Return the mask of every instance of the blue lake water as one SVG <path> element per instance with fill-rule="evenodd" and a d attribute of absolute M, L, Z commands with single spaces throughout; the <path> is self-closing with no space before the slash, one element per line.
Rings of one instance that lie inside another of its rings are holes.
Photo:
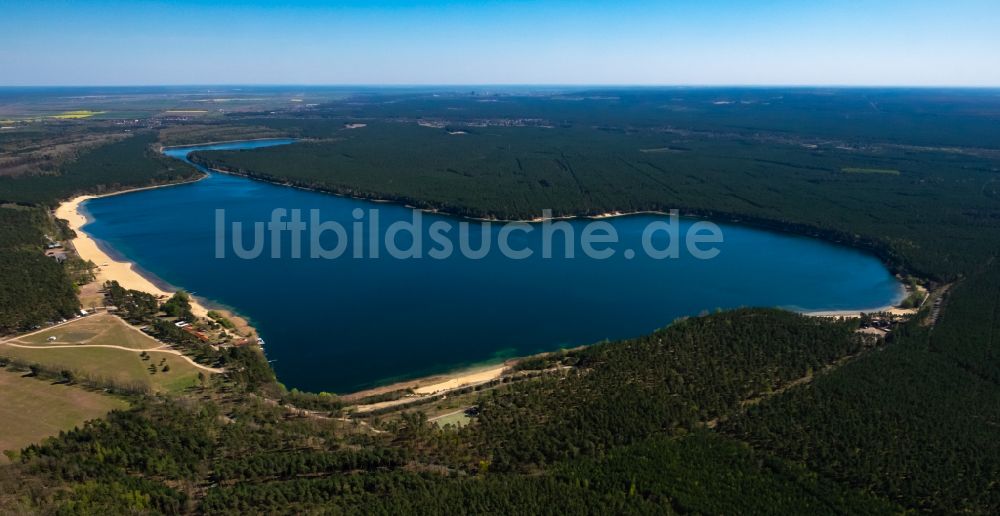
<path fill-rule="evenodd" d="M 295 259 L 288 233 L 280 238 L 279 257 L 272 259 L 270 233 L 266 231 L 263 252 L 255 259 L 242 259 L 233 251 L 231 222 L 243 223 L 243 248 L 254 244 L 253 223 L 270 221 L 273 209 L 300 210 L 304 221 L 314 209 L 321 220 L 338 222 L 352 239 L 354 223 L 371 230 L 371 209 L 377 209 L 381 229 L 397 221 L 413 221 L 414 211 L 403 206 L 344 198 L 215 173 L 200 182 L 91 200 L 84 205 L 91 219 L 84 229 L 112 252 L 131 260 L 160 280 L 247 316 L 266 341 L 266 352 L 283 384 L 305 390 L 347 392 L 389 382 L 537 352 L 645 334 L 679 317 L 716 309 L 746 306 L 775 306 L 801 310 L 867 309 L 894 303 L 902 296 L 900 286 L 878 260 L 861 252 L 817 240 L 722 224 L 723 243 L 701 245 L 720 250 L 715 259 L 701 260 L 689 255 L 682 241 L 679 259 L 655 259 L 641 252 L 642 233 L 650 224 L 667 220 L 663 215 L 639 215 L 606 219 L 620 235 L 615 255 L 603 260 L 587 258 L 577 241 L 574 258 L 565 258 L 561 231 L 554 234 L 552 259 L 542 257 L 542 227 L 510 232 L 510 248 L 533 250 L 533 257 L 513 260 L 496 251 L 498 224 L 494 224 L 493 250 L 484 259 L 468 259 L 458 249 L 458 218 L 422 213 L 424 258 L 403 260 L 391 258 L 383 241 L 378 246 L 379 258 L 370 258 L 369 239 L 359 249 L 366 258 L 353 258 L 354 242 L 336 259 L 310 258 L 308 235 L 302 237 L 301 257 Z M 445 260 L 427 256 L 433 245 L 427 228 L 439 220 L 450 225 L 456 252 Z M 216 223 L 219 209 L 225 209 L 224 258 L 217 258 Z M 282 140 L 225 144 L 198 148 L 247 148 L 290 143 Z M 467 222 L 473 249 L 480 247 L 480 222 Z M 335 248 L 339 238 L 329 230 L 319 240 L 325 250 Z M 414 243 L 405 231 L 396 236 L 396 247 L 405 249 Z M 651 240 L 659 250 L 669 241 L 662 231 Z M 588 220 L 567 223 L 580 236 Z M 680 237 L 697 221 L 681 218 Z M 195 148 L 167 150 L 180 159 Z M 630 260 L 625 249 L 641 250 Z"/>

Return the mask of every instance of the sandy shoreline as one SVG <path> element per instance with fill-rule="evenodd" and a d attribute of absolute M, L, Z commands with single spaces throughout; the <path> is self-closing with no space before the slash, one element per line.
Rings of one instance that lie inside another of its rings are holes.
<path fill-rule="evenodd" d="M 420 378 L 365 390 L 346 395 L 342 398 L 348 402 L 370 396 L 401 390 L 412 389 L 413 394 L 396 399 L 368 404 L 353 406 L 359 414 L 400 405 L 404 405 L 421 399 L 445 394 L 458 389 L 481 385 L 500 378 L 509 368 L 511 364 L 506 362 L 500 365 L 484 366 Z"/>
<path fill-rule="evenodd" d="M 113 280 L 126 288 L 147 292 L 159 296 L 170 297 L 175 291 L 160 287 L 137 268 L 133 262 L 113 259 L 109 254 L 102 250 L 95 240 L 81 228 L 87 223 L 87 216 L 81 211 L 82 203 L 90 199 L 182 184 L 187 182 L 176 183 L 129 189 L 102 195 L 83 195 L 62 203 L 55 211 L 55 217 L 66 220 L 77 235 L 73 242 L 77 252 L 82 259 L 91 261 L 98 266 L 96 273 L 98 283 Z M 454 371 L 368 389 L 346 395 L 347 400 L 396 390 L 412 388 L 415 396 L 421 397 L 488 382 L 501 377 L 503 371 L 509 367 L 509 363 Z M 898 315 L 909 315 L 915 313 L 915 309 L 903 309 L 890 305 L 880 308 L 857 310 L 796 311 L 805 315 L 820 317 L 859 317 L 860 312 L 888 312 Z M 400 203 L 394 200 L 359 197 L 258 178 L 225 170 L 211 169 L 211 171 L 298 189 L 375 202 Z M 642 211 L 630 212 L 612 211 L 594 215 L 553 216 L 547 220 L 562 220 L 585 219 L 595 220 L 640 215 L 671 215 L 660 211 Z M 161 151 L 174 148 L 183 148 L 240 141 L 281 140 L 286 138 L 274 137 L 249 140 L 237 140 L 161 147 Z M 503 223 L 513 222 L 538 223 L 548 219 L 541 217 L 525 220 L 482 219 L 458 216 L 465 219 Z M 207 317 L 208 307 L 201 301 L 192 296 L 192 311 L 196 316 Z M 227 310 L 216 310 L 235 320 L 237 325 L 253 331 L 246 321 Z M 435 209 L 419 208 L 403 204 L 407 207 L 429 213 L 442 213 Z M 400 401 L 377 403 L 364 408 L 371 409 L 381 405 L 393 405 Z M 193 181 L 204 179 L 206 174 Z"/>
<path fill-rule="evenodd" d="M 78 236 L 72 241 L 81 259 L 93 261 L 98 267 L 96 274 L 98 283 L 113 280 L 126 288 L 148 292 L 158 296 L 170 297 L 175 291 L 162 288 L 148 278 L 130 261 L 115 260 L 99 246 L 93 238 L 81 229 L 88 221 L 81 209 L 82 203 L 90 199 L 122 194 L 149 189 L 174 186 L 184 182 L 131 189 L 102 195 L 83 195 L 62 203 L 55 211 L 55 217 L 66 220 Z M 368 389 L 346 395 L 349 399 L 397 390 L 411 388 L 418 397 L 426 396 L 463 387 L 485 383 L 500 377 L 509 364 L 502 364 L 454 371 Z M 902 309 L 892 305 L 871 309 L 798 311 L 806 316 L 858 318 L 860 312 L 887 312 L 899 315 L 912 315 L 916 309 Z M 553 217 L 553 220 L 564 220 L 577 218 L 600 219 L 646 214 L 665 214 L 661 212 L 645 211 L 628 213 L 616 212 L 586 216 Z M 207 317 L 208 307 L 192 295 L 192 312 L 199 317 Z M 217 310 L 249 330 L 253 331 L 246 321 L 228 310 Z M 368 411 L 383 405 L 394 405 L 401 401 L 379 403 L 362 407 Z M 244 177 L 251 180 L 258 179 L 219 170 L 212 171 Z M 539 218 L 522 222 L 540 222 L 544 219 Z M 282 184 L 290 187 L 311 190 L 293 185 Z M 374 202 L 396 202 L 388 200 L 374 200 Z M 494 220 L 490 222 L 509 222 Z"/>
<path fill-rule="evenodd" d="M 450 375 L 442 381 L 435 383 L 419 387 L 413 390 L 415 394 L 424 395 L 434 394 L 443 391 L 484 383 L 499 378 L 507 366 L 503 365 L 484 370 L 472 371 Z"/>
<path fill-rule="evenodd" d="M 888 306 L 870 309 L 856 310 L 839 310 L 817 311 L 812 311 L 798 312 L 804 315 L 818 317 L 840 317 L 853 318 L 860 317 L 860 313 L 871 313 L 884 312 L 899 316 L 907 316 L 915 314 L 918 310 L 914 308 L 908 309 L 901 308 L 897 306 L 889 305 Z"/>
<path fill-rule="evenodd" d="M 176 291 L 167 290 L 158 286 L 138 270 L 133 262 L 114 259 L 100 247 L 94 239 L 81 228 L 88 222 L 86 216 L 81 210 L 81 204 L 90 199 L 122 194 L 137 191 L 175 185 L 171 184 L 125 190 L 105 195 L 82 195 L 60 204 L 54 212 L 57 218 L 66 220 L 76 236 L 72 241 L 73 246 L 81 259 L 90 261 L 97 265 L 95 272 L 96 280 L 101 284 L 107 281 L 116 281 L 124 288 L 142 291 L 161 297 L 171 297 Z M 192 311 L 197 317 L 207 317 L 208 308 L 196 298 L 191 298 Z"/>
<path fill-rule="evenodd" d="M 345 394 L 341 397 L 346 401 L 351 401 L 375 395 L 396 391 L 411 389 L 417 397 L 427 396 L 464 387 L 477 385 L 491 381 L 498 378 L 515 363 L 516 359 L 498 363 L 466 367 L 442 373 L 395 382 Z M 399 404 L 399 400 L 392 402 L 384 402 L 362 407 L 371 409 L 373 405 Z"/>
<path fill-rule="evenodd" d="M 914 290 L 897 277 L 902 291 L 900 298 L 895 304 L 886 305 L 881 307 L 861 309 L 845 310 L 815 310 L 811 311 L 793 310 L 804 315 L 818 317 L 830 317 L 859 318 L 861 313 L 869 314 L 882 312 L 901 317 L 906 317 L 914 315 L 919 312 L 919 307 L 911 308 L 902 308 L 901 305 L 910 295 L 914 293 Z M 926 288 L 917 285 L 916 290 L 924 295 L 924 300 L 926 300 L 929 294 Z"/>

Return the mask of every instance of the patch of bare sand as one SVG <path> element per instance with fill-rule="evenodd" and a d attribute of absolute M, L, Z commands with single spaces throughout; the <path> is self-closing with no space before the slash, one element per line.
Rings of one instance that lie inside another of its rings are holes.
<path fill-rule="evenodd" d="M 421 398 L 447 393 L 458 389 L 485 384 L 501 377 L 508 368 L 509 364 L 500 365 L 461 371 L 443 375 L 437 375 L 425 378 L 408 381 L 351 394 L 344 397 L 345 401 L 400 390 L 411 389 L 413 393 L 398 399 L 355 406 L 358 413 L 362 413 L 408 403 Z"/>
<path fill-rule="evenodd" d="M 107 281 L 116 281 L 124 288 L 147 292 L 160 297 L 169 297 L 175 292 L 158 286 L 149 279 L 141 274 L 134 263 L 127 261 L 115 260 L 99 246 L 95 240 L 81 228 L 87 223 L 86 216 L 80 211 L 82 203 L 97 196 L 83 195 L 62 203 L 55 211 L 56 217 L 68 221 L 69 227 L 77 234 L 73 241 L 73 246 L 81 259 L 93 262 L 97 267 L 95 272 L 97 285 L 102 285 Z M 208 309 L 195 298 L 191 298 L 192 311 L 196 316 L 203 317 L 207 315 Z"/>

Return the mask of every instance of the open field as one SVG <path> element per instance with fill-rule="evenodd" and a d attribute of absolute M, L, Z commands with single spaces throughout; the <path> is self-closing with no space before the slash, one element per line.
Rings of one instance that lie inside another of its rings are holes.
<path fill-rule="evenodd" d="M 184 145 L 218 141 L 280 137 L 288 136 L 286 132 L 257 125 L 190 124 L 186 124 L 163 128 L 159 132 L 159 141 L 166 146 Z M 176 110 L 167 112 L 167 115 L 203 115 L 207 112 L 198 113 L 193 111 L 180 112 Z"/>
<path fill-rule="evenodd" d="M 14 372 L 0 369 L 0 390 L 4 396 L 0 408 L 0 450 L 16 450 L 82 424 L 84 421 L 100 417 L 112 410 L 126 408 L 128 404 L 122 399 L 82 388 L 24 376 L 24 373 Z M 7 456 L 0 456 L 0 464 L 8 461 Z"/>
<path fill-rule="evenodd" d="M 472 419 L 465 413 L 465 409 L 462 409 L 428 420 L 443 428 L 448 425 L 451 425 L 458 428 L 463 427 L 470 423 Z"/>
<path fill-rule="evenodd" d="M 12 340 L 18 344 L 43 346 L 60 345 L 112 345 L 141 350 L 160 348 L 162 343 L 129 326 L 119 318 L 109 314 L 103 313 L 90 316 L 72 324 L 48 329 Z"/>
<path fill-rule="evenodd" d="M 533 378 L 438 392 L 450 378 L 408 382 L 368 399 L 416 399 L 423 402 L 368 414 L 352 411 L 354 398 L 285 392 L 276 385 L 265 360 L 246 347 L 232 348 L 227 378 L 205 389 L 211 406 L 194 397 L 142 400 L 131 413 L 108 416 L 109 425 L 64 438 L 0 478 L 0 513 L 57 513 L 93 502 L 109 513 L 136 511 L 130 492 L 148 499 L 148 512 L 296 512 L 368 510 L 374 512 L 562 512 L 897 514 L 903 512 L 997 514 L 1000 507 L 1000 448 L 995 423 L 1000 420 L 1000 362 L 995 351 L 1000 328 L 999 203 L 1000 99 L 994 91 L 755 90 L 582 91 L 552 99 L 392 93 L 295 112 L 225 118 L 311 140 L 282 149 L 202 155 L 256 177 L 352 195 L 388 198 L 465 215 L 519 218 L 537 217 L 538 208 L 556 208 L 568 216 L 678 207 L 713 220 L 734 220 L 867 249 L 925 282 L 932 292 L 922 316 L 896 326 L 880 340 L 857 334 L 857 321 L 810 318 L 774 310 L 746 308 L 684 319 L 649 335 L 526 360 L 515 369 Z M 54 204 L 75 194 L 121 188 L 144 161 L 158 159 L 135 144 L 113 144 L 80 175 L 0 178 L 0 199 Z M 23 281 L 13 272 L 1 314 L 35 313 L 33 291 L 55 300 L 59 292 L 33 270 Z M 21 210 L 9 210 L 0 229 L 22 228 L 5 240 L 38 256 L 44 241 Z M 0 345 L 0 353 L 82 353 L 95 350 L 139 355 L 139 350 L 74 346 L 59 350 Z M 480 414 L 460 431 L 443 432 L 440 426 L 459 422 L 468 406 Z M 54 499 L 32 498 L 32 486 L 47 481 L 59 492 Z M 45 319 L 10 319 L 12 331 L 61 317 L 45 311 Z M 89 359 L 107 369 L 123 367 L 104 356 Z M 47 471 L 80 471 L 57 482 Z M 364 130 L 343 131 L 355 119 L 367 123 Z M 161 133 L 142 148 L 165 144 Z M 30 270 L 14 259 L 7 271 Z M 161 109 L 185 108 L 173 101 Z"/>
<path fill-rule="evenodd" d="M 24 130 L 20 127 L 4 126 L 14 128 L 0 140 L 0 176 L 17 176 L 27 174 L 57 174 L 63 165 L 89 150 L 105 144 L 124 139 L 126 135 L 105 130 L 93 130 L 87 131 L 77 128 L 68 129 L 64 131 L 46 130 Z"/>
<path fill-rule="evenodd" d="M 196 384 L 199 369 L 180 356 L 170 353 L 153 351 L 149 352 L 150 359 L 145 360 L 135 351 L 103 347 L 18 347 L 6 343 L 0 345 L 0 356 L 32 364 L 38 364 L 49 369 L 74 371 L 78 376 L 102 383 L 111 383 L 124 387 L 144 388 L 157 392 L 178 392 Z M 156 365 L 156 373 L 151 373 L 147 368 L 152 365 Z M 163 366 L 169 366 L 169 371 L 163 372 Z"/>
<path fill-rule="evenodd" d="M 215 370 L 194 365 L 189 359 L 110 314 L 98 314 L 4 341 L 0 345 L 0 356 L 30 364 L 37 364 L 54 371 L 71 370 L 79 377 L 96 382 L 157 392 L 178 392 L 196 384 L 199 371 L 209 374 Z M 155 365 L 156 373 L 149 372 L 150 365 Z M 144 351 L 148 354 L 148 359 L 141 356 Z M 169 371 L 162 371 L 165 365 Z"/>

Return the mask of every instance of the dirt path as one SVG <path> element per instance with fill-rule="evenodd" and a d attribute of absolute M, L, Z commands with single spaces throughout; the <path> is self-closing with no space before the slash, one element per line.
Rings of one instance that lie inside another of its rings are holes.
<path fill-rule="evenodd" d="M 178 351 L 170 348 L 164 344 L 160 348 L 146 349 L 137 349 L 114 345 L 90 344 L 62 345 L 26 345 L 13 343 L 8 340 L 1 343 L 0 344 L 18 348 L 31 349 L 69 349 L 92 348 L 105 348 L 122 350 L 137 353 L 164 353 L 176 355 L 188 362 L 196 368 L 215 373 L 223 373 L 224 369 L 210 367 L 199 364 L 189 357 Z"/>
<path fill-rule="evenodd" d="M 442 414 L 428 419 L 428 422 L 432 422 L 450 416 L 460 413 L 463 413 L 470 408 L 466 407 L 444 414 Z"/>
<path fill-rule="evenodd" d="M 729 414 L 730 417 L 742 412 L 748 408 L 765 400 L 782 394 L 791 389 L 810 383 L 819 376 L 830 373 L 836 369 L 876 349 L 881 349 L 881 346 L 873 346 L 864 348 L 853 354 L 847 355 L 839 358 L 833 362 L 826 365 L 820 370 L 790 381 L 784 384 L 780 387 L 770 392 L 763 393 L 755 397 L 745 399 L 740 402 L 740 406 L 733 414 Z M 707 428 L 715 428 L 718 424 L 720 418 L 716 417 L 704 423 Z"/>
<path fill-rule="evenodd" d="M 933 294 L 934 299 L 929 318 L 927 320 L 927 324 L 932 327 L 935 326 L 939 318 L 948 292 L 952 285 L 953 284 L 948 284 L 941 287 L 938 291 Z M 926 303 L 932 296 L 928 295 L 923 302 Z"/>
<path fill-rule="evenodd" d="M 264 402 L 270 405 L 283 408 L 289 413 L 298 416 L 314 419 L 333 421 L 337 421 L 359 425 L 364 427 L 376 434 L 381 434 L 386 432 L 375 428 L 371 424 L 366 421 L 359 419 L 354 419 L 347 417 L 334 417 L 326 415 L 319 411 L 304 409 L 287 404 L 281 404 L 277 400 L 265 397 L 258 397 Z"/>
<path fill-rule="evenodd" d="M 7 345 L 27 349 L 41 349 L 76 348 L 98 347 L 123 350 L 138 353 L 164 353 L 177 355 L 198 369 L 218 374 L 225 373 L 224 369 L 205 366 L 196 362 L 192 358 L 162 342 L 154 339 L 153 340 L 161 345 L 155 348 L 143 349 L 131 348 L 122 346 L 99 344 L 77 344 L 55 345 L 29 345 L 19 344 L 14 341 L 60 327 L 87 320 L 92 317 L 103 315 L 110 317 L 116 317 L 109 314 L 98 314 L 89 316 L 76 318 L 24 334 L 13 336 L 0 341 L 0 345 Z M 153 339 L 137 327 L 119 319 L 124 326 L 148 338 Z M 86 343 L 109 330 L 106 329 L 100 333 L 87 339 Z"/>
<path fill-rule="evenodd" d="M 46 331 L 76 322 L 84 319 L 82 318 L 76 318 L 63 322 L 54 324 L 28 333 L 16 335 L 3 340 L 0 340 L 0 344 L 4 344 L 14 340 L 17 340 L 22 338 L 31 336 Z"/>

